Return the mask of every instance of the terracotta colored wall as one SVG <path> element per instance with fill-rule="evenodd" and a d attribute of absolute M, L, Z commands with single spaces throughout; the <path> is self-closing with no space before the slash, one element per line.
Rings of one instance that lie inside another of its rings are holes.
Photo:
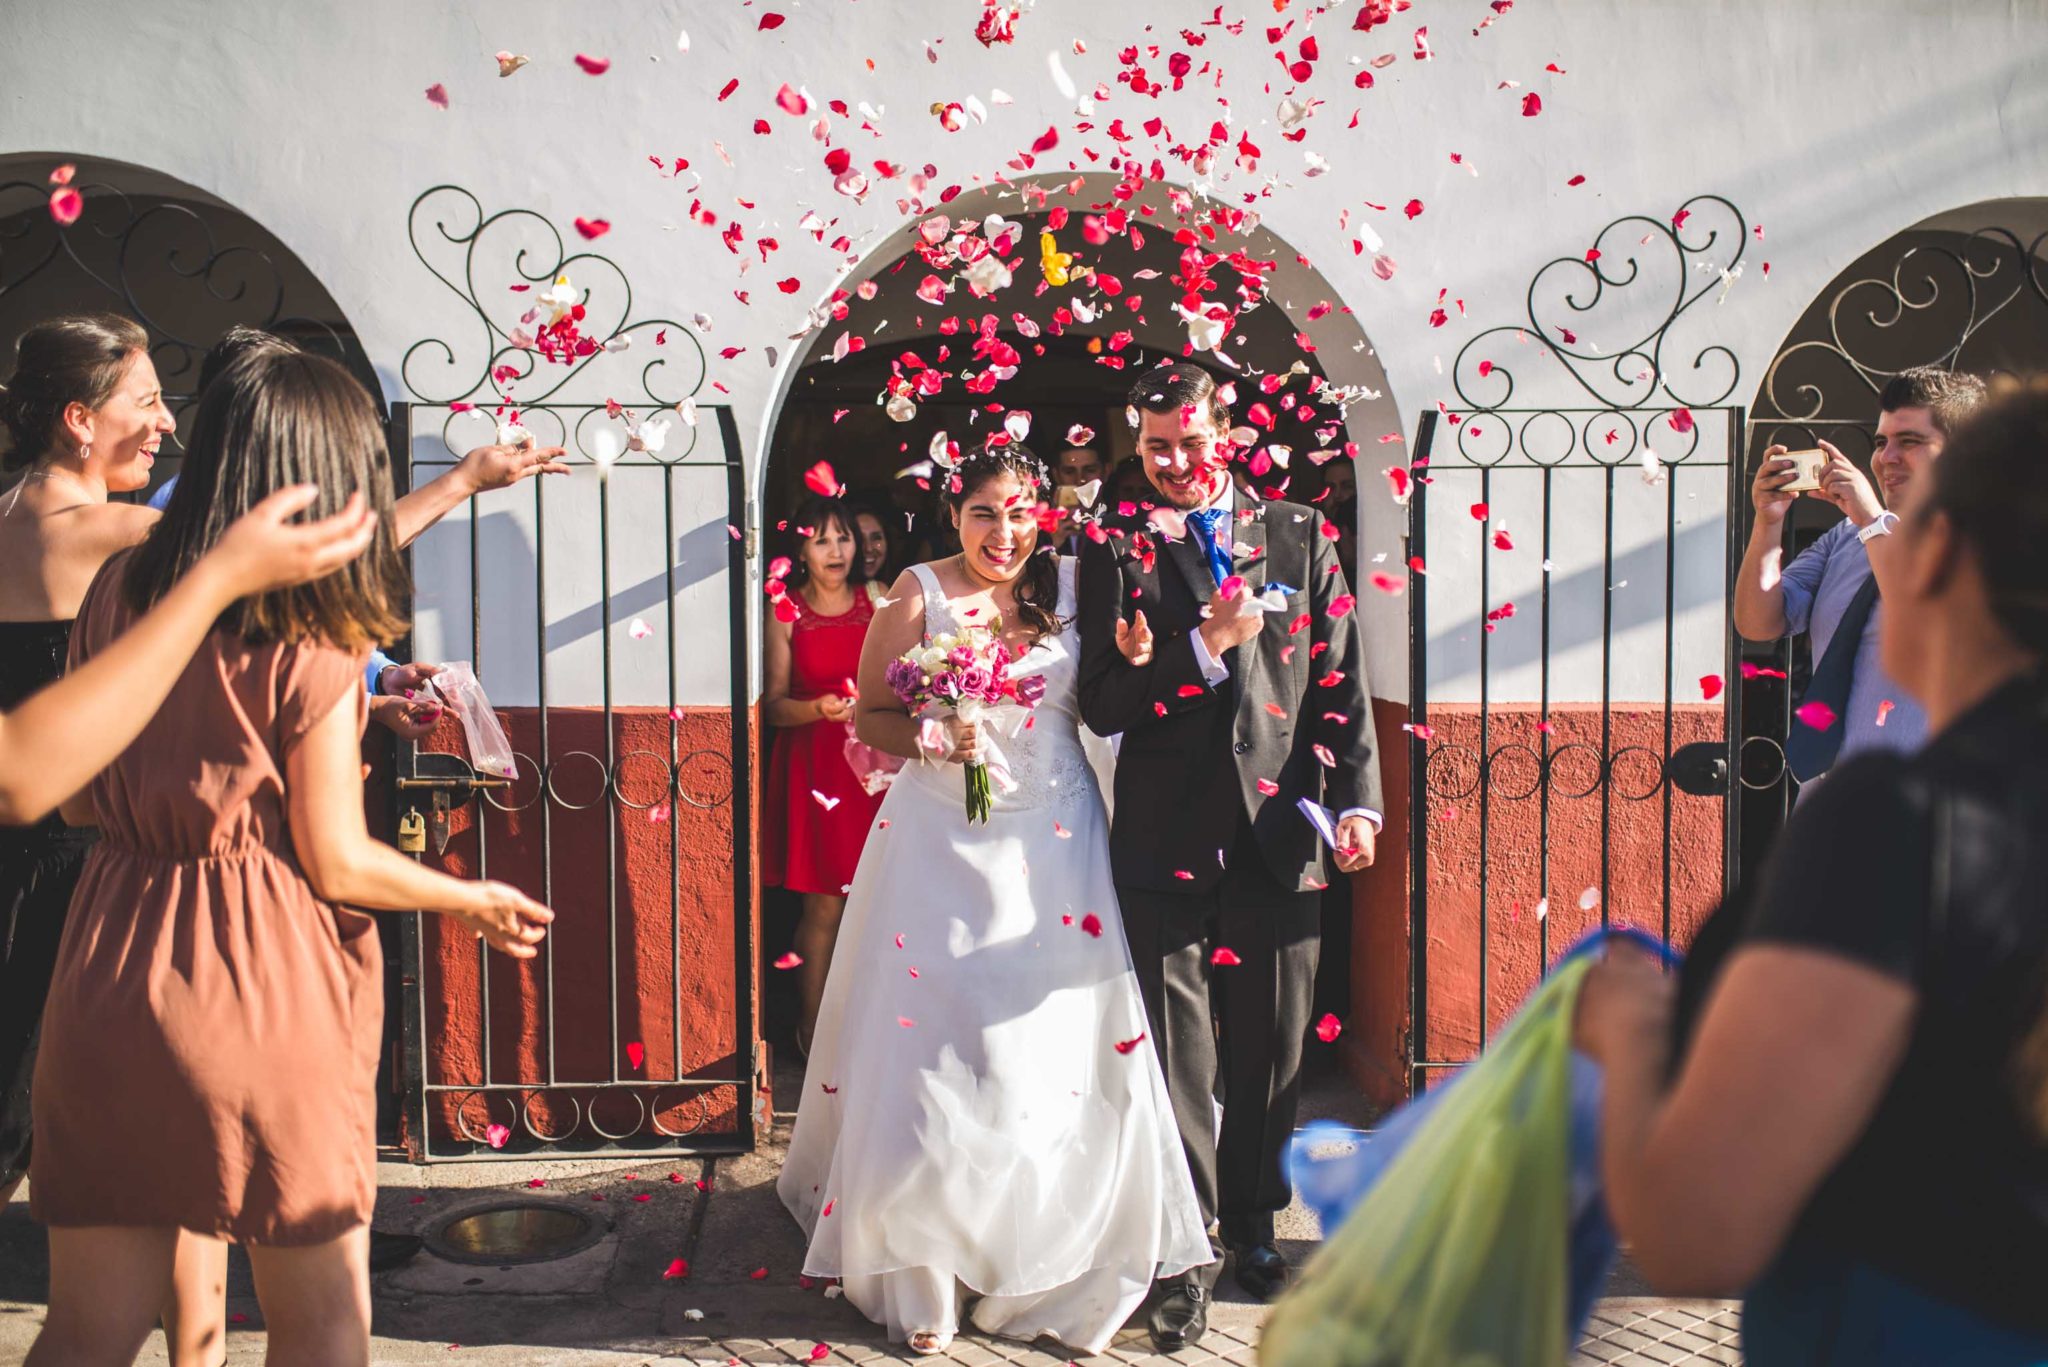
<path fill-rule="evenodd" d="M 1464 747 L 1432 762 L 1428 873 L 1428 1057 L 1468 1059 L 1480 1045 L 1480 944 L 1487 944 L 1485 1019 L 1489 1033 L 1499 1028 L 1538 979 L 1545 952 L 1551 962 L 1603 919 L 1600 907 L 1581 908 L 1581 895 L 1602 885 L 1603 804 L 1607 844 L 1605 905 L 1609 923 L 1665 933 L 1666 792 L 1669 796 L 1669 936 L 1684 946 L 1721 897 L 1724 801 L 1665 788 L 1657 782 L 1665 747 L 1661 706 L 1617 704 L 1611 713 L 1613 774 L 1605 792 L 1594 786 L 1603 723 L 1598 706 L 1553 707 L 1553 768 L 1546 834 L 1534 757 L 1524 752 L 1497 762 L 1486 806 L 1484 906 L 1481 900 L 1481 806 L 1477 793 L 1453 796 L 1472 782 L 1481 723 L 1477 707 L 1431 708 L 1432 747 Z M 1535 707 L 1493 707 L 1487 717 L 1488 747 L 1540 742 Z M 1723 711 L 1718 705 L 1691 704 L 1673 709 L 1671 747 L 1723 737 Z M 1547 868 L 1548 918 L 1537 918 Z"/>
<path fill-rule="evenodd" d="M 502 801 L 523 809 L 509 812 L 474 805 L 455 812 L 445 858 L 427 860 L 461 877 L 487 875 L 547 898 L 558 915 L 550 935 L 552 987 L 547 959 L 518 963 L 494 952 L 480 964 L 478 942 L 443 917 L 424 920 L 425 1054 L 431 1083 L 474 1083 L 485 1079 L 484 1048 L 489 1047 L 490 1081 L 544 1081 L 548 1075 L 548 1001 L 552 993 L 554 1076 L 563 1083 L 649 1079 L 643 1098 L 671 1129 L 735 1130 L 735 1089 L 660 1087 L 662 1079 L 739 1075 L 753 1063 L 753 1041 L 736 1039 L 737 1002 L 743 985 L 758 1000 L 755 966 L 736 968 L 731 848 L 733 814 L 730 715 L 724 708 L 690 708 L 673 724 L 682 788 L 703 806 L 678 798 L 664 817 L 649 809 L 663 803 L 672 724 L 663 709 L 617 709 L 613 722 L 621 801 L 615 818 L 602 800 L 598 765 L 576 754 L 604 755 L 603 713 L 598 709 L 550 709 L 549 752 L 555 757 L 554 802 L 548 803 L 549 888 L 543 888 L 543 823 L 537 775 L 524 772 Z M 531 1110 L 537 1128 L 556 1133 L 593 1095 L 568 1084 L 542 1097 Z M 463 1103 L 474 1128 L 486 1124 L 484 1103 L 455 1094 L 428 1110 L 438 1144 L 456 1139 L 452 1108 Z M 515 751 L 539 754 L 538 715 L 531 709 L 500 709 Z M 638 1107 L 620 1095 L 602 1103 L 592 1119 L 614 1133 L 636 1124 Z M 426 741 L 425 749 L 462 751 L 459 735 L 446 729 Z M 739 815 L 753 831 L 751 793 L 736 794 Z M 758 935 L 758 898 L 749 895 L 744 910 Z M 635 1070 L 626 1046 L 638 1041 L 646 1052 Z M 501 1101 L 487 1119 L 512 1124 Z M 489 978 L 488 1030 L 480 974 Z M 615 923 L 617 972 L 609 969 Z M 607 866 L 616 870 L 608 899 Z"/>
<path fill-rule="evenodd" d="M 1499 753 L 1485 810 L 1484 901 L 1482 908 L 1481 803 L 1473 787 L 1482 721 L 1476 705 L 1436 705 L 1431 710 L 1425 1053 L 1433 1060 L 1469 1060 L 1480 1047 L 1482 939 L 1486 947 L 1484 1015 L 1490 1038 L 1535 984 L 1545 955 L 1552 961 L 1601 919 L 1600 908 L 1581 909 L 1581 893 L 1601 885 L 1602 794 L 1595 784 L 1602 716 L 1597 706 L 1562 706 L 1551 709 L 1553 765 L 1547 831 L 1540 791 L 1535 791 L 1539 712 L 1534 706 L 1494 705 L 1486 716 L 1486 748 Z M 1342 1053 L 1353 1076 L 1374 1101 L 1387 1105 L 1405 1096 L 1410 1004 L 1408 766 L 1417 744 L 1403 729 L 1408 709 L 1375 700 L 1388 821 L 1375 871 L 1353 881 L 1352 1011 Z M 1665 745 L 1661 705 L 1615 705 L 1608 752 L 1617 756 L 1608 813 L 1607 905 L 1609 920 L 1661 934 L 1665 928 L 1665 799 L 1657 780 Z M 1683 947 L 1722 895 L 1723 800 L 1670 791 L 1670 936 Z M 1723 737 L 1723 713 L 1718 705 L 1682 705 L 1673 710 L 1671 747 Z M 1535 913 L 1545 893 L 1546 850 L 1549 909 L 1544 922 Z"/>

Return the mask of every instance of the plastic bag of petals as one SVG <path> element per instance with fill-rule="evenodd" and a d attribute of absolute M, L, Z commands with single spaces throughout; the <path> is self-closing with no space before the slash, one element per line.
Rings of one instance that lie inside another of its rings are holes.
<path fill-rule="evenodd" d="M 509 739 L 468 661 L 445 663 L 423 687 L 423 691 L 439 698 L 461 723 L 467 743 L 472 767 L 480 773 L 508 779 L 516 778 L 516 767 Z"/>

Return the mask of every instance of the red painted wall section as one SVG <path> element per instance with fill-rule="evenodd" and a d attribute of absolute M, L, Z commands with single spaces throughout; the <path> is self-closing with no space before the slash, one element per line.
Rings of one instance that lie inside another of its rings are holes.
<path fill-rule="evenodd" d="M 1350 968 L 1351 1010 L 1337 1047 L 1348 1072 L 1371 1102 L 1384 1107 L 1398 1105 L 1407 1095 L 1406 1051 L 1410 1020 L 1408 871 L 1410 752 L 1413 741 L 1404 728 L 1409 710 L 1400 704 L 1374 698 L 1372 705 L 1384 808 L 1374 867 L 1349 878 L 1353 912 Z"/>
<path fill-rule="evenodd" d="M 1494 705 L 1484 716 L 1484 749 L 1497 754 L 1483 804 L 1476 783 L 1483 721 L 1477 705 L 1435 705 L 1430 710 L 1428 812 L 1426 1058 L 1467 1061 L 1481 1046 L 1481 1021 L 1490 1040 L 1539 979 L 1541 968 L 1602 922 L 1601 889 L 1609 923 L 1639 928 L 1685 946 L 1722 896 L 1724 801 L 1685 794 L 1660 782 L 1662 758 L 1670 749 L 1726 735 L 1720 705 L 1678 705 L 1671 710 L 1668 750 L 1662 706 L 1615 704 L 1605 752 L 1613 756 L 1607 783 L 1600 783 L 1603 721 L 1599 706 L 1555 706 L 1550 710 L 1552 769 L 1547 805 L 1538 778 L 1543 741 L 1537 708 Z M 1548 916 L 1537 914 L 1547 894 Z"/>
<path fill-rule="evenodd" d="M 757 1000 L 756 967 L 736 965 L 731 825 L 736 813 L 753 830 L 751 793 L 733 793 L 730 713 L 724 708 L 685 709 L 675 721 L 662 709 L 619 709 L 612 714 L 619 806 L 614 817 L 603 795 L 604 717 L 600 709 L 549 709 L 547 750 L 555 759 L 551 802 L 542 802 L 538 775 L 526 770 L 496 799 L 511 811 L 475 804 L 454 813 L 446 856 L 427 860 L 458 876 L 499 878 L 548 901 L 557 914 L 543 958 L 523 963 L 482 951 L 474 938 L 443 917 L 424 919 L 425 1052 L 430 1083 L 524 1082 L 546 1087 L 528 1103 L 527 1121 L 538 1133 L 558 1138 L 582 1120 L 581 1140 L 638 1129 L 642 1104 L 670 1131 L 733 1132 L 735 1088 L 667 1085 L 682 1080 L 741 1076 L 753 1063 L 753 1041 L 736 1038 L 740 991 Z M 460 1139 L 453 1112 L 461 1105 L 473 1131 L 495 1120 L 518 1128 L 508 1105 L 457 1093 L 428 1108 L 437 1146 Z M 499 709 L 514 748 L 523 755 L 541 754 L 538 714 L 532 709 Z M 647 1088 L 598 1100 L 584 1082 L 647 1081 Z M 424 749 L 463 752 L 460 734 L 450 726 L 424 742 Z M 680 795 L 671 803 L 666 792 L 670 753 L 676 754 Z M 750 892 L 741 911 L 758 930 L 758 899 Z M 639 1068 L 630 1060 L 633 1043 L 645 1049 Z"/>

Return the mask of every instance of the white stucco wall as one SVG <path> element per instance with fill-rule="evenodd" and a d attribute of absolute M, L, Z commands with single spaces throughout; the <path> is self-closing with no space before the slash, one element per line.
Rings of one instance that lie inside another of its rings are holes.
<path fill-rule="evenodd" d="M 242 0 L 74 1 L 0 6 L 0 152 L 98 155 L 152 168 L 213 193 L 267 225 L 328 285 L 388 380 L 408 346 L 460 317 L 408 248 L 405 209 L 424 188 L 453 181 L 496 208 L 610 219 L 601 248 L 631 274 L 641 314 L 712 316 L 710 377 L 725 385 L 754 465 L 799 344 L 788 340 L 849 263 L 795 229 L 806 207 L 836 221 L 864 257 L 904 224 L 890 181 L 859 205 L 832 192 L 818 145 L 771 101 L 784 80 L 819 98 L 883 105 L 882 139 L 850 133 L 857 156 L 939 168 L 933 185 L 984 183 L 1051 123 L 1063 131 L 1042 172 L 1109 140 L 1078 135 L 1044 64 L 1055 48 L 1081 89 L 1112 80 L 1124 43 L 1165 42 L 1208 8 L 1181 0 L 1043 0 L 1020 19 L 1014 48 L 981 49 L 968 0 L 774 0 L 787 23 L 757 32 L 765 5 L 456 4 L 390 0 L 307 7 Z M 1519 321 L 1527 280 L 1545 260 L 1578 254 L 1609 220 L 1634 211 L 1661 218 L 1697 193 L 1724 194 L 1766 231 L 1725 303 L 1696 310 L 1685 356 L 1722 344 L 1740 360 L 1745 402 L 1791 321 L 1844 264 L 1891 233 L 1953 206 L 2048 191 L 2048 3 L 1819 3 L 1526 0 L 1476 35 L 1487 5 L 1423 3 L 1368 35 L 1349 32 L 1352 2 L 1315 21 L 1323 53 L 1306 93 L 1324 99 L 1305 145 L 1282 142 L 1273 121 L 1285 78 L 1259 34 L 1271 7 L 1225 8 L 1251 20 L 1243 37 L 1212 36 L 1196 57 L 1223 61 L 1235 122 L 1265 148 L 1260 177 L 1234 176 L 1224 193 L 1256 189 L 1268 172 L 1290 183 L 1258 203 L 1267 229 L 1313 263 L 1362 325 L 1384 370 L 1387 410 L 1353 419 L 1363 450 L 1364 553 L 1398 562 L 1402 517 L 1375 482 L 1380 424 L 1413 438 L 1419 414 L 1451 396 L 1445 372 L 1462 341 L 1483 326 Z M 567 527 L 547 616 L 565 622 L 550 701 L 593 701 L 590 550 Z M 646 162 L 680 153 L 702 174 L 704 203 L 785 244 L 773 264 L 741 279 L 715 235 L 683 218 L 693 193 Z M 465 528 L 453 523 L 423 553 L 422 635 L 465 628 Z M 700 579 L 704 633 L 678 645 L 686 702 L 724 701 L 718 587 Z M 1219 114 L 1208 82 L 1153 102 L 1114 85 L 1098 119 L 1161 117 L 1191 142 Z M 1405 696 L 1405 601 L 1366 594 L 1375 692 Z M 674 507 L 678 542 L 708 556 L 726 518 L 706 479 Z M 1682 678 L 1718 662 L 1718 618 L 1688 579 Z M 1656 667 L 1616 692 L 1661 696 L 1662 613 L 1618 637 L 1619 652 Z M 987 125 L 946 134 L 926 106 L 1002 88 Z M 1688 543 L 1718 548 L 1718 490 L 1680 489 Z M 1554 527 L 1557 573 L 1597 562 L 1597 519 Z M 1435 602 L 1477 601 L 1457 557 L 1433 528 Z M 1525 357 L 1516 402 L 1573 403 L 1576 387 Z M 1621 512 L 1623 551 L 1662 533 L 1661 490 Z M 1361 217 L 1373 223 L 1400 269 L 1381 282 L 1350 246 Z M 1477 637 L 1477 613 L 1462 624 L 1432 611 L 1433 655 L 1450 662 Z M 1554 696 L 1599 696 L 1582 648 L 1552 680 Z M 1354 91 L 1352 60 L 1395 53 L 1370 91 Z M 1492 640 L 1504 652 L 1535 625 L 1528 603 Z M 1473 682 L 1457 665 L 1439 664 L 1435 692 L 1459 697 Z M 532 56 L 532 66 L 501 81 L 490 54 L 501 47 Z M 1466 317 L 1430 327 L 1440 289 L 1466 303 Z M 531 527 L 508 505 L 500 533 L 514 549 Z M 626 517 L 660 517 L 644 491 L 622 501 Z M 577 51 L 613 59 L 601 78 L 576 69 Z M 1503 589 L 1530 592 L 1527 565 L 1504 568 Z M 1433 61 L 1410 58 L 1417 25 L 1428 24 Z M 1329 160 L 1329 173 L 1304 179 L 1304 148 Z M 633 653 L 624 629 L 640 607 L 618 613 L 616 655 Z M 615 582 L 642 583 L 645 567 L 614 563 Z M 1507 514 L 1520 542 L 1536 521 L 1520 507 Z M 452 108 L 434 109 L 421 92 L 445 82 Z M 1540 117 L 1519 114 L 1528 91 L 1542 96 Z M 783 296 L 771 282 L 792 274 L 804 288 Z M 1399 210 L 1411 197 L 1427 206 L 1412 223 Z"/>

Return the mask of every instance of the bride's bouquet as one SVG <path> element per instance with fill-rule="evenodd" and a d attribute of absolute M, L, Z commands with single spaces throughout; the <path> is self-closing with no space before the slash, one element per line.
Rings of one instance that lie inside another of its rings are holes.
<path fill-rule="evenodd" d="M 1009 672 L 1010 660 L 999 637 L 999 623 L 933 636 L 887 665 L 885 681 L 914 716 L 942 708 L 968 724 L 979 724 L 995 709 L 1010 703 L 1026 709 L 1035 706 L 1044 693 L 1045 681 L 1040 676 L 1012 677 Z M 965 765 L 965 810 L 969 823 L 987 822 L 994 786 L 1008 793 L 1016 788 L 1001 750 L 985 734 L 981 748 L 984 758 Z M 946 753 L 947 746 L 935 717 L 921 716 L 925 729 L 919 744 L 928 752 Z"/>

